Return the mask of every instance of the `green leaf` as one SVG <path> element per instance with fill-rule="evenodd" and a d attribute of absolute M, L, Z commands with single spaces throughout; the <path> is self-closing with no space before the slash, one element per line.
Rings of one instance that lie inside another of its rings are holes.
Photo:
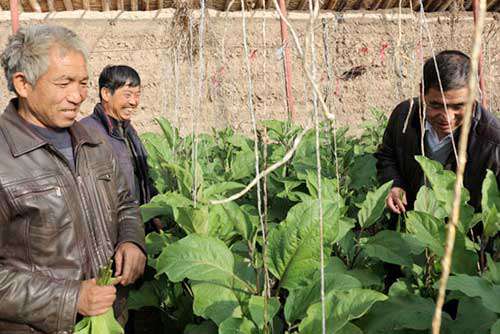
<path fill-rule="evenodd" d="M 184 207 L 188 207 L 192 205 L 192 201 L 182 195 L 178 193 L 172 192 L 168 192 L 164 194 L 155 195 L 150 202 L 141 206 L 141 212 L 143 221 L 148 221 L 155 217 L 162 216 L 166 216 L 174 220 L 173 208 Z"/>
<path fill-rule="evenodd" d="M 161 308 L 162 305 L 167 298 L 168 282 L 166 282 L 166 277 L 162 276 L 157 279 L 151 281 L 147 281 L 143 283 L 139 290 L 131 290 L 127 299 L 127 303 L 128 309 L 134 310 L 138 310 L 144 307 L 152 307 Z"/>
<path fill-rule="evenodd" d="M 145 238 L 146 251 L 149 257 L 154 257 L 160 253 L 163 249 L 165 247 L 169 244 L 170 240 L 170 238 L 168 234 L 163 232 L 160 233 L 156 232 L 152 232 L 148 234 L 147 234 Z"/>
<path fill-rule="evenodd" d="M 166 118 L 162 117 L 155 118 L 155 120 L 158 124 L 159 124 L 165 138 L 170 148 L 175 148 L 179 141 L 177 129 L 172 126 L 170 122 Z"/>
<path fill-rule="evenodd" d="M 319 266 L 320 251 L 319 240 L 319 202 L 315 200 L 297 204 L 289 210 L 286 220 L 278 226 L 270 231 L 269 236 L 268 261 L 270 273 L 280 279 L 281 287 L 292 289 L 297 287 L 303 282 L 312 276 Z M 336 203 L 329 201 L 323 201 L 323 213 L 325 250 L 329 249 L 330 244 L 339 240 L 354 226 L 351 221 L 340 219 L 340 211 Z"/>
<path fill-rule="evenodd" d="M 491 329 L 491 334 L 500 334 L 500 319 L 496 321 L 493 325 Z"/>
<path fill-rule="evenodd" d="M 338 194 L 338 184 L 336 179 L 329 179 L 325 177 L 321 178 L 322 195 L 322 199 L 324 200 L 343 201 Z M 307 170 L 306 185 L 312 198 L 318 199 L 319 194 L 318 185 L 318 181 L 317 172 L 315 171 Z"/>
<path fill-rule="evenodd" d="M 483 278 L 470 276 L 462 274 L 459 274 L 454 276 L 449 277 L 447 288 L 449 290 L 458 290 L 470 297 L 480 297 L 485 307 L 497 313 L 500 313 L 500 285 L 496 285 Z"/>
<path fill-rule="evenodd" d="M 383 294 L 372 290 L 360 289 L 356 288 L 349 291 L 334 291 L 327 295 L 326 300 L 326 329 L 328 333 L 335 333 L 343 328 L 351 320 L 361 317 L 378 301 L 383 301 L 388 298 Z M 301 322 L 299 328 L 301 334 L 317 334 L 322 332 L 322 307 L 321 303 L 316 303 L 309 307 L 306 318 Z"/>
<path fill-rule="evenodd" d="M 358 213 L 358 219 L 361 227 L 366 228 L 372 225 L 378 221 L 382 215 L 384 211 L 385 207 L 385 200 L 392 185 L 392 180 L 383 185 L 373 192 L 369 192 L 366 197 L 365 201 L 362 203 L 360 211 Z"/>
<path fill-rule="evenodd" d="M 252 224 L 250 215 L 243 211 L 241 207 L 234 202 L 231 202 L 223 204 L 210 206 L 210 228 L 214 231 L 210 234 L 214 236 L 229 234 L 227 233 L 229 228 L 233 229 L 246 240 L 250 240 L 252 237 L 255 231 L 253 224 Z M 222 233 L 215 228 L 217 226 L 222 226 Z"/>
<path fill-rule="evenodd" d="M 364 250 L 368 256 L 379 259 L 385 262 L 399 265 L 410 266 L 414 263 L 412 255 L 417 255 L 423 252 L 425 248 L 416 238 L 410 235 L 400 233 L 393 231 L 385 230 L 372 237 L 360 239 Z"/>
<path fill-rule="evenodd" d="M 443 328 L 443 333 L 458 334 L 489 334 L 491 327 L 497 319 L 497 315 L 493 312 L 484 307 L 480 299 L 478 298 L 469 298 L 465 297 L 460 299 L 456 319 L 449 322 L 449 325 Z"/>
<path fill-rule="evenodd" d="M 343 328 L 336 332 L 336 334 L 363 334 L 363 332 L 360 328 L 353 324 L 349 322 L 345 324 L 345 325 Z"/>
<path fill-rule="evenodd" d="M 176 223 L 188 234 L 193 233 L 197 233 L 203 235 L 209 235 L 209 227 L 210 229 L 208 218 L 208 207 L 204 206 L 199 206 L 198 208 L 188 207 L 180 207 L 174 208 L 174 215 Z"/>
<path fill-rule="evenodd" d="M 361 328 L 365 334 L 383 334 L 392 333 L 396 330 L 405 330 L 400 333 L 411 332 L 408 330 L 426 330 L 431 328 L 435 305 L 432 300 L 423 298 L 419 296 L 409 294 L 404 296 L 391 296 L 384 302 L 378 303 L 361 319 L 356 324 Z M 447 314 L 443 312 L 442 319 L 443 326 L 446 322 L 451 320 Z"/>
<path fill-rule="evenodd" d="M 237 192 L 245 187 L 245 185 L 240 183 L 234 182 L 224 182 L 220 183 L 214 184 L 208 187 L 203 191 L 203 195 L 204 199 L 208 200 L 213 199 L 217 199 L 223 196 L 230 196 Z"/>
<path fill-rule="evenodd" d="M 248 307 L 249 309 L 250 315 L 252 319 L 259 329 L 263 328 L 265 324 L 264 316 L 265 302 L 265 298 L 262 296 L 251 296 Z M 281 306 L 278 297 L 273 297 L 267 300 L 267 318 L 268 322 L 272 321 L 272 320 L 279 310 L 280 306 Z"/>
<path fill-rule="evenodd" d="M 351 181 L 349 185 L 352 189 L 358 190 L 371 185 L 376 177 L 376 160 L 372 154 L 366 154 L 360 155 L 354 157 L 352 166 L 348 169 L 349 176 Z"/>
<path fill-rule="evenodd" d="M 417 238 L 419 242 L 428 247 L 434 253 L 440 257 L 444 256 L 444 246 L 446 242 L 446 226 L 443 222 L 428 214 L 416 211 L 408 212 L 406 224 L 408 232 L 412 234 Z M 465 248 L 466 237 L 461 231 L 457 230 L 455 244 L 452 259 L 452 272 L 459 273 L 466 273 L 473 274 L 477 271 L 475 267 L 478 260 L 477 255 L 474 251 L 470 251 Z"/>
<path fill-rule="evenodd" d="M 223 242 L 215 238 L 203 236 L 195 234 L 192 234 L 174 243 L 167 246 L 160 255 L 157 264 L 157 277 L 163 273 L 166 273 L 171 281 L 175 282 L 179 282 L 186 278 L 198 281 L 217 283 L 232 287 L 231 281 L 236 277 L 233 272 L 234 258 L 231 252 Z"/>
<path fill-rule="evenodd" d="M 255 325 L 249 320 L 245 318 L 230 318 L 222 322 L 219 328 L 219 334 L 259 334 L 259 332 Z"/>
<path fill-rule="evenodd" d="M 285 317 L 288 323 L 292 323 L 297 320 L 304 318 L 309 307 L 311 305 L 320 301 L 320 289 L 321 285 L 319 272 L 314 278 L 308 281 L 306 285 L 295 289 L 291 290 L 285 304 Z M 333 291 L 343 291 L 355 288 L 361 288 L 361 283 L 356 278 L 333 270 L 327 267 L 325 270 L 325 295 Z"/>
<path fill-rule="evenodd" d="M 115 318 L 112 307 L 108 311 L 103 314 L 96 316 L 85 317 L 75 325 L 74 334 L 92 334 L 96 333 L 103 334 L 123 334 L 124 330 L 123 329 Z"/>
<path fill-rule="evenodd" d="M 500 262 L 495 262 L 488 253 L 487 255 L 486 253 L 487 260 L 488 270 L 484 275 L 484 277 L 490 281 L 495 284 L 500 284 Z"/>
<path fill-rule="evenodd" d="M 422 186 L 417 194 L 417 197 L 414 206 L 414 210 L 426 213 L 439 219 L 443 219 L 448 217 L 448 213 L 445 208 L 443 204 L 437 200 L 436 195 L 432 189 L 425 186 Z"/>
<path fill-rule="evenodd" d="M 216 334 L 218 333 L 218 329 L 217 327 L 213 322 L 209 321 L 205 321 L 198 325 L 194 324 L 191 324 L 187 325 L 185 329 L 183 334 Z"/>
<path fill-rule="evenodd" d="M 481 203 L 482 209 L 482 213 L 484 228 L 484 236 L 491 237 L 496 235 L 500 229 L 500 193 L 494 173 L 487 169 L 487 173 L 482 186 L 482 198 Z"/>
<path fill-rule="evenodd" d="M 255 156 L 254 152 L 249 150 L 240 151 L 235 154 L 231 162 L 231 179 L 235 180 L 239 180 L 250 177 L 255 174 Z"/>
<path fill-rule="evenodd" d="M 233 317 L 242 317 L 242 311 L 239 302 L 232 289 L 220 285 L 208 283 L 193 283 L 191 287 L 194 295 L 193 310 L 195 314 L 214 321 L 219 326 L 225 319 Z"/>

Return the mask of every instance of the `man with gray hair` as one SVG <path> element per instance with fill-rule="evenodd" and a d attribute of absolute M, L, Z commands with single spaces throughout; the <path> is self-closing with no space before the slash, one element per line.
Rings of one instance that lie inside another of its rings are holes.
<path fill-rule="evenodd" d="M 142 274 L 145 265 L 144 234 L 137 203 L 131 196 L 127 182 L 106 141 L 97 133 L 90 133 L 75 120 L 81 105 L 87 95 L 87 53 L 81 40 L 70 30 L 56 26 L 39 25 L 23 28 L 10 38 L 0 58 L 9 89 L 16 94 L 0 118 L 0 251 L 0 333 L 71 333 L 77 320 L 83 316 L 104 314 L 112 305 L 119 320 L 125 312 L 125 300 L 114 286 L 97 286 L 95 279 L 100 269 L 114 257 L 116 284 L 126 285 L 134 281 Z"/>

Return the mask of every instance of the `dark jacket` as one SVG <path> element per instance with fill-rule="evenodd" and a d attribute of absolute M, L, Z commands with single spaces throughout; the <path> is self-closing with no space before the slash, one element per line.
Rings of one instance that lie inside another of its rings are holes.
<path fill-rule="evenodd" d="M 416 198 L 416 194 L 423 183 L 423 172 L 414 157 L 421 154 L 421 131 L 419 111 L 420 107 L 418 99 L 413 99 L 413 105 L 406 130 L 403 134 L 405 122 L 410 111 L 410 100 L 404 101 L 395 108 L 390 118 L 384 134 L 383 141 L 375 155 L 377 159 L 377 169 L 379 181 L 383 183 L 393 180 L 393 186 L 402 187 L 407 193 L 407 199 L 411 209 Z M 468 140 L 467 159 L 464 176 L 464 185 L 469 190 L 471 197 L 470 203 L 476 210 L 480 209 L 482 183 L 488 168 L 494 172 L 498 181 L 500 181 L 500 122 L 496 117 L 476 104 Z M 452 150 L 444 168 L 456 171 L 456 163 L 455 156 Z M 458 150 L 459 131 L 454 132 Z"/>
<path fill-rule="evenodd" d="M 117 128 L 117 121 L 107 116 L 102 105 L 99 103 L 95 106 L 93 114 L 81 120 L 81 123 L 88 127 L 88 130 L 97 131 L 103 134 L 112 147 L 115 155 L 124 173 L 131 188 L 136 195 L 137 199 L 141 205 L 149 202 L 152 197 L 157 194 L 149 176 L 149 169 L 147 163 L 147 153 L 136 131 L 130 123 L 130 121 L 124 122 L 124 131 L 125 137 L 120 134 Z M 137 176 L 139 189 L 135 189 L 136 179 Z M 127 143 L 127 139 L 132 144 L 130 150 Z"/>
<path fill-rule="evenodd" d="M 144 233 L 137 204 L 130 195 L 127 182 L 106 141 L 98 134 L 89 134 L 84 127 L 76 123 L 69 129 L 73 144 L 76 164 L 74 173 L 65 158 L 49 144 L 32 133 L 17 112 L 17 100 L 12 100 L 0 119 L 0 333 L 71 333 L 76 321 L 80 281 L 96 277 L 99 269 L 113 256 L 117 246 L 124 242 L 132 242 L 144 249 Z"/>

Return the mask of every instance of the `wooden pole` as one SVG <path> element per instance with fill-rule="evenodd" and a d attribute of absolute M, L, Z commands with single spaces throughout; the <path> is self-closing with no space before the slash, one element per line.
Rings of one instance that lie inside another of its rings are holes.
<path fill-rule="evenodd" d="M 12 30 L 13 34 L 14 34 L 18 31 L 19 27 L 19 13 L 18 0 L 10 0 L 10 10 L 11 14 Z"/>
<path fill-rule="evenodd" d="M 479 81 L 479 85 L 481 93 L 480 98 L 481 96 L 481 103 L 483 107 L 487 109 L 488 107 L 488 100 L 486 94 L 486 89 L 485 85 L 483 67 L 484 59 L 482 50 L 480 50 L 478 69 Z M 473 5 L 474 24 L 477 25 L 478 14 L 479 6 L 479 0 L 473 0 L 472 7 Z"/>
<path fill-rule="evenodd" d="M 286 95 L 288 114 L 289 120 L 293 121 L 294 117 L 294 100 L 292 90 L 292 85 L 291 62 L 291 57 L 289 45 L 289 41 L 288 28 L 286 24 L 282 18 L 280 18 L 280 25 L 281 31 L 282 45 L 284 53 L 284 72 L 286 91 Z M 279 0 L 279 4 L 281 13 L 285 18 L 287 15 L 287 10 L 285 0 Z"/>

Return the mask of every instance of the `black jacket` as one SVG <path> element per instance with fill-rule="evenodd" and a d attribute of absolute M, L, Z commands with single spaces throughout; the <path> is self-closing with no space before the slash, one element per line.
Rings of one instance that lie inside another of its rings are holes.
<path fill-rule="evenodd" d="M 421 154 L 421 130 L 419 112 L 420 108 L 419 99 L 415 98 L 410 112 L 411 101 L 407 100 L 399 104 L 392 113 L 383 137 L 383 141 L 375 155 L 377 162 L 377 170 L 379 181 L 383 183 L 393 180 L 393 185 L 403 188 L 407 193 L 408 205 L 412 208 L 418 191 L 423 183 L 423 172 L 414 157 Z M 470 203 L 476 210 L 480 209 L 482 183 L 488 169 L 492 170 L 496 176 L 498 183 L 500 179 L 500 121 L 493 115 L 476 104 L 475 112 L 472 119 L 467 150 L 467 162 L 464 177 L 464 185 L 469 190 L 471 197 Z M 453 150 L 444 166 L 448 170 L 456 171 L 456 163 Z M 458 150 L 459 131 L 455 131 L 455 138 Z M 403 134 L 404 126 L 409 112 L 410 113 L 406 130 Z"/>
<path fill-rule="evenodd" d="M 113 151 L 126 177 L 131 189 L 135 189 L 135 178 L 137 175 L 139 187 L 137 192 L 133 191 L 141 205 L 149 202 L 153 196 L 157 194 L 149 176 L 149 171 L 147 161 L 147 153 L 136 131 L 130 123 L 126 121 L 125 128 L 125 138 L 121 136 L 117 129 L 114 120 L 107 116 L 101 104 L 99 103 L 95 106 L 93 114 L 81 120 L 81 123 L 88 127 L 89 130 L 96 130 L 103 134 L 113 148 Z M 128 149 L 127 138 L 132 144 L 132 150 Z"/>

